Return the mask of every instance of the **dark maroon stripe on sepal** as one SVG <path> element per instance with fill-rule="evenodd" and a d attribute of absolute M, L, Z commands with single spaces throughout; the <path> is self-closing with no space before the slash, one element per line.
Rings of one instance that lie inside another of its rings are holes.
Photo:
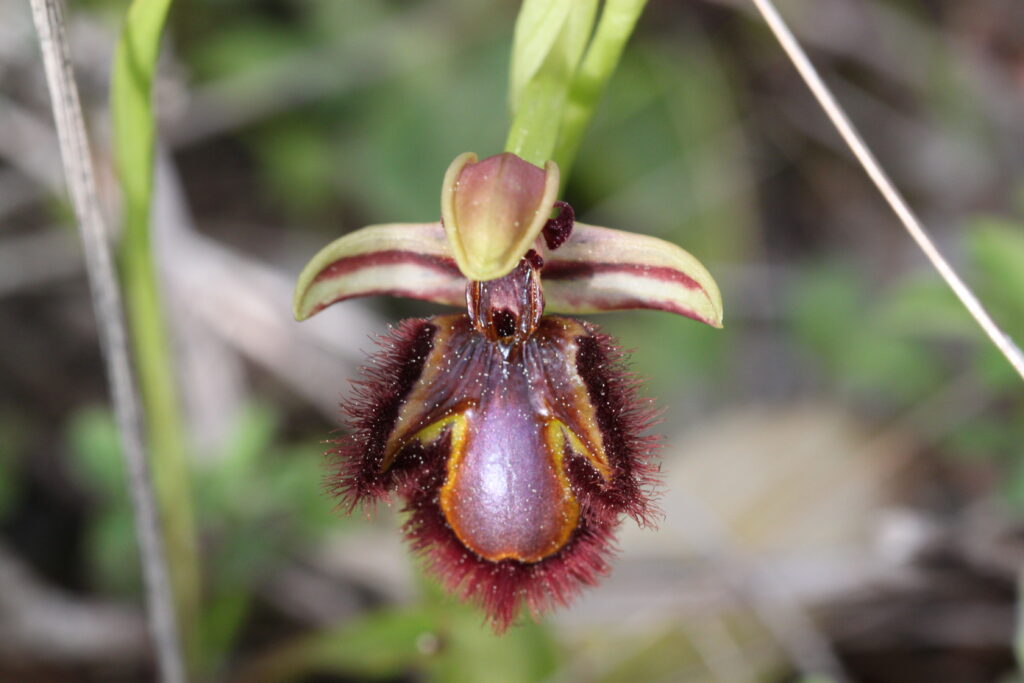
<path fill-rule="evenodd" d="M 678 283 L 690 289 L 702 289 L 699 283 L 691 277 L 673 268 L 661 266 L 656 267 L 630 263 L 591 262 L 556 260 L 547 260 L 542 270 L 542 277 L 547 280 L 580 280 L 592 277 L 597 274 L 610 273 L 622 273 L 655 280 Z"/>
<path fill-rule="evenodd" d="M 450 292 L 445 289 L 428 288 L 406 289 L 398 287 L 391 287 L 369 290 L 362 290 L 355 294 L 340 296 L 334 299 L 318 304 L 311 309 L 307 317 L 311 316 L 334 304 L 351 299 L 369 296 L 382 295 L 401 297 L 422 300 L 437 303 L 448 303 L 452 305 L 457 305 L 457 301 L 447 301 L 453 297 L 446 296 Z"/>
<path fill-rule="evenodd" d="M 444 274 L 457 278 L 463 278 L 453 258 L 448 257 L 434 256 L 405 250 L 384 250 L 365 253 L 343 258 L 333 262 L 318 273 L 312 282 L 315 283 L 327 280 L 365 268 L 393 265 L 412 264 L 432 269 Z"/>
<path fill-rule="evenodd" d="M 687 317 L 693 320 L 714 326 L 715 322 L 704 317 L 689 308 L 681 306 L 669 300 L 644 299 L 632 297 L 608 297 L 588 296 L 586 300 L 588 308 L 603 311 L 628 310 L 639 310 L 643 309 L 667 312 Z"/>

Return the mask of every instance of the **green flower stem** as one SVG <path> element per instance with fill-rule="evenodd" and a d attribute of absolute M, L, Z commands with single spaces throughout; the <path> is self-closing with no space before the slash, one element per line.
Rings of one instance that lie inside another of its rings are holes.
<path fill-rule="evenodd" d="M 171 0 L 135 0 L 129 8 L 115 57 L 112 92 L 116 160 L 123 192 L 125 229 L 120 254 L 132 340 L 148 422 L 147 428 L 160 516 L 166 539 L 171 580 L 182 638 L 190 662 L 195 660 L 200 592 L 200 574 L 188 470 L 188 457 L 170 348 L 151 245 L 149 222 L 152 193 L 155 127 L 151 98 L 152 81 L 159 52 L 161 35 Z"/>
<path fill-rule="evenodd" d="M 566 106 L 562 116 L 561 130 L 553 159 L 559 164 L 563 179 L 567 178 L 579 148 L 584 133 L 591 120 L 608 81 L 618 64 L 625 46 L 648 0 L 607 0 L 591 43 L 570 87 Z"/>
<path fill-rule="evenodd" d="M 582 57 L 593 26 L 597 8 L 597 0 L 524 0 L 516 25 L 510 80 L 513 118 L 505 149 L 540 167 L 553 157 L 572 79 Z"/>
<path fill-rule="evenodd" d="M 557 143 L 559 123 L 568 95 L 565 81 L 554 74 L 546 75 L 535 79 L 525 88 L 523 104 L 513 119 L 504 151 L 512 152 L 532 164 L 543 167 L 547 160 L 552 160 Z"/>
<path fill-rule="evenodd" d="M 194 625 L 199 621 L 200 574 L 188 468 L 188 459 L 169 347 L 155 271 L 148 249 L 148 239 L 130 240 L 126 236 L 121 252 L 128 316 L 143 400 L 147 413 L 147 427 L 153 475 L 161 521 L 166 539 L 168 561 L 183 645 L 190 662 L 194 657 L 197 635 Z"/>
<path fill-rule="evenodd" d="M 559 13 L 560 2 L 538 10 L 538 0 L 525 0 L 517 23 L 512 62 L 512 104 L 513 118 L 505 149 L 539 166 L 552 158 L 559 164 L 564 182 L 601 96 L 644 7 L 647 0 L 606 0 L 596 29 L 590 38 L 597 4 L 572 0 Z M 563 23 L 557 33 L 552 30 L 552 23 L 559 20 Z"/>

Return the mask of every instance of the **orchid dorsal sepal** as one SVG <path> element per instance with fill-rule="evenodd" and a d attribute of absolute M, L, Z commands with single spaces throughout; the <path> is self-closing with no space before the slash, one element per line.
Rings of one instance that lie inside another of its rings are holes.
<path fill-rule="evenodd" d="M 441 210 L 443 222 L 456 263 L 467 279 L 481 281 L 497 279 L 511 272 L 537 239 L 551 215 L 559 187 L 559 172 L 557 164 L 549 160 L 543 169 L 508 152 L 479 161 L 474 153 L 463 153 L 453 161 L 445 175 L 441 198 Z"/>
<path fill-rule="evenodd" d="M 360 296 L 382 294 L 419 299 L 454 306 L 464 306 L 466 282 L 455 263 L 443 227 L 436 222 L 374 225 L 357 230 L 336 240 L 317 253 L 300 274 L 294 295 L 293 306 L 295 318 L 302 321 L 333 303 Z"/>
<path fill-rule="evenodd" d="M 542 274 L 548 312 L 577 314 L 643 308 L 677 313 L 718 328 L 722 327 L 723 308 L 719 288 L 708 271 L 694 256 L 672 243 L 650 236 L 576 223 L 571 236 L 557 251 L 544 252 L 545 265 Z"/>

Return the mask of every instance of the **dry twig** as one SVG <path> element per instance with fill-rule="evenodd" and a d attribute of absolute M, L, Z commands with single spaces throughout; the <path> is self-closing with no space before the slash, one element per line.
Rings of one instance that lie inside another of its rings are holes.
<path fill-rule="evenodd" d="M 39 36 L 66 178 L 75 212 L 80 226 L 91 293 L 110 384 L 135 516 L 135 523 L 147 596 L 149 621 L 155 643 L 161 679 L 167 683 L 184 682 L 185 675 L 164 552 L 164 546 L 143 439 L 142 411 L 132 373 L 119 289 L 108 245 L 78 93 L 71 67 L 62 9 L 58 0 L 31 0 L 34 22 Z"/>
<path fill-rule="evenodd" d="M 939 251 L 926 230 L 881 166 L 812 64 L 771 0 L 753 0 L 769 27 L 838 132 L 903 225 L 933 266 L 994 344 L 1024 380 L 1024 355 L 1016 344 L 992 319 L 982 304 Z"/>

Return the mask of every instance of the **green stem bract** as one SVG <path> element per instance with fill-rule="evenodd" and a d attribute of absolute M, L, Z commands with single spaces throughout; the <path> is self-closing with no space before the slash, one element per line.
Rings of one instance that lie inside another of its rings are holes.
<path fill-rule="evenodd" d="M 591 37 L 597 5 L 590 1 L 568 0 L 567 7 L 558 2 L 545 5 L 538 0 L 525 0 L 517 22 L 510 80 L 513 117 L 505 149 L 541 167 L 550 158 L 558 162 L 564 183 L 600 98 L 645 5 L 647 0 L 606 0 L 596 29 Z M 563 22 L 557 31 L 554 23 Z"/>
<path fill-rule="evenodd" d="M 599 23 L 583 60 L 573 79 L 562 118 L 560 133 L 554 155 L 562 173 L 563 184 L 568 177 L 584 133 L 592 118 L 600 98 L 617 66 L 625 46 L 648 0 L 606 0 Z"/>
<path fill-rule="evenodd" d="M 554 74 L 544 74 L 531 81 L 523 90 L 523 102 L 513 120 L 506 143 L 505 150 L 513 153 L 527 161 L 538 166 L 543 166 L 552 156 L 557 143 L 558 125 L 568 95 L 565 83 Z"/>
<path fill-rule="evenodd" d="M 538 166 L 553 158 L 572 79 L 582 57 L 593 27 L 597 8 L 597 0 L 525 0 L 517 21 L 510 74 L 512 121 L 505 149 Z"/>
<path fill-rule="evenodd" d="M 150 238 L 150 209 L 152 196 L 155 129 L 151 92 L 163 28 L 172 0 L 134 0 L 128 11 L 115 54 L 111 98 L 114 126 L 114 152 L 123 194 L 124 235 L 119 253 L 133 346 L 146 413 L 154 479 L 181 634 L 189 661 L 195 661 L 200 592 L 200 574 L 188 469 L 188 456 L 172 358 Z"/>

